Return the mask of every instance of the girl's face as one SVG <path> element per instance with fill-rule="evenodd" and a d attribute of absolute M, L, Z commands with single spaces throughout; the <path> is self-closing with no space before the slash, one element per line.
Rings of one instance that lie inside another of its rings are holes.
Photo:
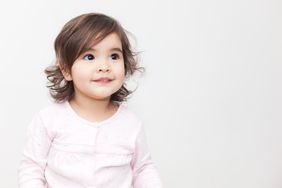
<path fill-rule="evenodd" d="M 112 33 L 107 36 L 101 41 L 79 57 L 75 61 L 71 69 L 71 75 L 65 75 L 65 80 L 72 80 L 74 85 L 75 93 L 75 97 L 85 97 L 95 99 L 110 99 L 111 95 L 120 89 L 124 81 L 125 75 L 124 62 L 122 50 L 122 45 L 120 39 L 116 33 Z"/>

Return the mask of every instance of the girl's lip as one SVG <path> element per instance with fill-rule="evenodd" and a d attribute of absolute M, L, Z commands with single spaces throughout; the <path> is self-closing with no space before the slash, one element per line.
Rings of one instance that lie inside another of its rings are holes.
<path fill-rule="evenodd" d="M 112 79 L 104 77 L 100 78 L 93 81 L 98 82 L 106 83 L 112 81 Z"/>

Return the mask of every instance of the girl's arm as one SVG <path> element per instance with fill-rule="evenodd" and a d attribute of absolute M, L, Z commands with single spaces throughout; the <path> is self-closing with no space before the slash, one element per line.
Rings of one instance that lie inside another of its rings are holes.
<path fill-rule="evenodd" d="M 26 141 L 25 146 L 18 170 L 18 178 L 19 188 L 43 188 L 47 187 L 45 178 L 44 173 L 46 165 L 48 152 L 50 147 L 51 142 L 51 138 L 50 138 L 38 112 L 33 118 L 27 129 Z"/>
<path fill-rule="evenodd" d="M 158 173 L 154 163 L 151 158 L 151 157 L 147 143 L 146 139 L 145 132 L 143 125 L 141 124 L 138 136 L 137 136 L 135 148 L 135 152 L 133 156 L 132 164 L 133 172 L 133 187 L 136 188 L 162 188 L 162 184 Z"/>

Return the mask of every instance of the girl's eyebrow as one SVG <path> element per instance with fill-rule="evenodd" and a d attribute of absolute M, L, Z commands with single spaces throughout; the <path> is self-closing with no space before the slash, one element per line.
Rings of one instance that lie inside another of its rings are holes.
<path fill-rule="evenodd" d="M 123 53 L 122 49 L 118 47 L 113 47 L 115 48 L 112 48 L 108 51 L 117 51 L 121 53 Z M 98 50 L 94 49 L 96 48 L 92 48 L 88 50 L 93 51 L 94 51 L 94 52 Z"/>
<path fill-rule="evenodd" d="M 122 48 L 121 50 L 118 46 L 117 48 L 111 48 L 110 51 L 120 51 L 118 52 L 123 53 Z"/>

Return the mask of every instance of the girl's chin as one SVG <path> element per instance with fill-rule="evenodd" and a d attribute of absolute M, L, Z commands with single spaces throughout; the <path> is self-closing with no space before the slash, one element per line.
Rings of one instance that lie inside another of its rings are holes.
<path fill-rule="evenodd" d="M 110 100 L 112 94 L 103 94 L 105 95 L 101 94 L 97 95 L 99 94 L 95 95 L 92 95 L 91 98 L 98 100 Z"/>

